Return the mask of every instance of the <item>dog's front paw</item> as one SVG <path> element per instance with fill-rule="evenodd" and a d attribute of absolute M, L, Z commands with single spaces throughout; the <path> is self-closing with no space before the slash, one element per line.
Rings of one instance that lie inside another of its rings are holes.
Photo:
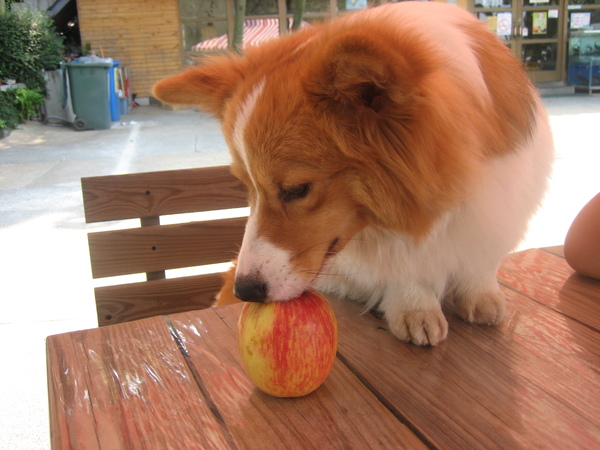
<path fill-rule="evenodd" d="M 448 324 L 441 310 L 441 308 L 436 310 L 418 310 L 399 312 L 392 315 L 386 315 L 390 331 L 401 340 L 422 346 L 435 346 L 447 337 L 448 329 Z"/>
<path fill-rule="evenodd" d="M 458 297 L 455 301 L 455 310 L 459 317 L 468 322 L 485 325 L 494 325 L 500 323 L 506 314 L 505 300 L 503 294 L 499 290 L 485 293 L 475 294 L 464 294 Z"/>

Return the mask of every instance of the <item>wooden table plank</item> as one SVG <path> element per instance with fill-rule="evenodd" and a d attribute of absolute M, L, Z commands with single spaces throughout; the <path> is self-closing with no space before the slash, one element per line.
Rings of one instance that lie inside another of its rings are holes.
<path fill-rule="evenodd" d="M 53 448 L 90 448 L 169 448 L 176 441 L 186 446 L 191 444 L 212 447 L 228 447 L 227 435 L 218 419 L 213 415 L 162 318 L 158 317 L 124 325 L 119 325 L 49 337 L 47 341 L 51 414 L 51 437 Z"/>
<path fill-rule="evenodd" d="M 51 440 L 53 448 L 81 448 L 94 449 L 101 447 L 97 440 L 91 401 L 87 387 L 85 364 L 78 356 L 82 351 L 80 343 L 75 340 L 73 332 L 47 337 L 48 388 L 50 428 Z"/>
<path fill-rule="evenodd" d="M 258 445 L 268 448 L 420 448 L 424 444 L 432 448 L 600 448 L 600 283 L 575 274 L 555 251 L 533 250 L 509 256 L 498 273 L 508 302 L 506 321 L 496 327 L 472 326 L 450 316 L 450 337 L 437 348 L 421 348 L 400 342 L 387 331 L 385 323 L 370 314 L 360 315 L 361 305 L 331 299 L 339 324 L 339 356 L 327 381 L 311 395 L 297 399 L 276 399 L 260 392 L 246 376 L 239 359 L 235 331 L 241 305 L 192 312 L 49 337 L 47 343 L 51 435 L 53 448 L 254 448 Z"/>
<path fill-rule="evenodd" d="M 498 274 L 499 281 L 504 285 L 525 295 L 573 319 L 581 322 L 595 329 L 600 331 L 600 281 L 584 277 L 575 273 L 563 258 L 539 249 L 532 249 L 527 251 L 514 253 L 504 260 Z"/>
<path fill-rule="evenodd" d="M 515 412 L 521 411 L 520 417 L 527 436 L 538 442 L 553 443 L 567 449 L 574 444 L 578 447 L 592 448 L 600 445 L 600 378 L 598 374 L 600 359 L 599 335 L 595 330 L 546 308 L 542 308 L 530 299 L 518 293 L 505 290 L 509 306 L 507 319 L 490 334 L 486 327 L 475 327 L 458 320 L 453 320 L 453 331 L 463 336 L 466 343 L 483 351 L 514 376 L 517 398 Z"/>
<path fill-rule="evenodd" d="M 333 301 L 340 327 L 339 353 L 356 372 L 362 374 L 363 380 L 384 398 L 423 435 L 428 437 L 433 446 L 444 448 L 505 448 L 545 446 L 594 448 L 600 446 L 600 383 L 597 333 L 583 325 L 565 318 L 516 293 L 506 290 L 509 300 L 509 317 L 502 325 L 492 328 L 469 325 L 451 317 L 449 339 L 436 348 L 419 348 L 399 342 L 385 330 L 385 324 L 368 314 L 357 320 L 345 304 Z M 361 310 L 355 306 L 354 314 Z"/>
<path fill-rule="evenodd" d="M 265 448 L 425 448 L 422 442 L 405 426 L 400 423 L 356 378 L 340 361 L 336 361 L 329 377 L 319 389 L 306 397 L 291 399 L 275 398 L 261 392 L 247 376 L 241 364 L 236 337 L 236 325 L 241 305 L 230 307 L 218 308 L 201 313 L 183 313 L 172 316 L 171 320 L 197 371 L 203 388 L 212 399 L 234 437 L 239 448 L 254 448 L 258 441 Z"/>
<path fill-rule="evenodd" d="M 558 246 L 553 246 L 541 248 L 542 251 L 545 251 L 551 253 L 560 257 L 564 258 L 564 246 L 562 245 L 556 245 Z"/>

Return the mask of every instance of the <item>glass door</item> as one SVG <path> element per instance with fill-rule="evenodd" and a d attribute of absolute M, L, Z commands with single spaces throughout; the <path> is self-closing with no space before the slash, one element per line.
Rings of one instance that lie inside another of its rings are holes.
<path fill-rule="evenodd" d="M 565 34 L 564 17 L 565 0 L 472 0 L 471 11 L 481 20 L 486 22 L 489 28 L 511 48 L 516 57 L 521 59 L 531 80 L 535 82 L 558 81 L 562 80 L 564 74 Z"/>
<path fill-rule="evenodd" d="M 518 44 L 519 52 L 532 81 L 557 81 L 562 80 L 564 67 L 564 54 L 566 37 L 564 35 L 564 24 L 562 18 L 562 11 L 564 0 L 522 0 L 520 15 L 520 24 Z"/>

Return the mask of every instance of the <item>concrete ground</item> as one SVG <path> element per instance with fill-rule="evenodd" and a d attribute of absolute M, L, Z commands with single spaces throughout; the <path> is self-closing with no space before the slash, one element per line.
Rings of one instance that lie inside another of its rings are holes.
<path fill-rule="evenodd" d="M 138 108 L 114 123 L 110 130 L 77 132 L 66 126 L 45 126 L 31 122 L 0 142 L 0 263 L 0 449 L 49 449 L 45 348 L 45 336 L 96 326 L 93 286 L 87 248 L 86 233 L 100 226 L 85 224 L 80 189 L 80 177 L 227 164 L 230 159 L 218 124 L 207 116 L 191 110 L 167 111 L 155 106 Z M 597 128 L 600 124 L 600 96 L 545 97 L 544 102 L 549 112 L 557 149 L 557 160 L 549 192 L 539 213 L 532 222 L 530 231 L 520 248 L 526 248 L 561 244 L 572 220 L 585 203 L 600 191 L 600 140 Z"/>

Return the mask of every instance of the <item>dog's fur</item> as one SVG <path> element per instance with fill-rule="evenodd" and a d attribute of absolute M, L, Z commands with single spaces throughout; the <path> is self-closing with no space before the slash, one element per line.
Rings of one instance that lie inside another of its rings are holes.
<path fill-rule="evenodd" d="M 247 50 L 243 57 L 224 55 L 157 84 L 153 94 L 165 102 L 199 105 L 218 116 L 233 157 L 232 172 L 247 184 L 251 211 L 237 264 L 234 291 L 243 300 L 282 301 L 292 299 L 309 287 L 360 301 L 383 312 L 392 334 L 420 345 L 435 345 L 447 336 L 447 323 L 441 309 L 442 299 L 452 295 L 458 315 L 471 323 L 496 324 L 505 316 L 505 305 L 495 275 L 502 257 L 517 245 L 544 194 L 553 158 L 553 145 L 547 118 L 536 93 L 520 65 L 505 46 L 473 16 L 457 7 L 435 3 L 408 2 L 386 5 L 347 16 Z"/>

